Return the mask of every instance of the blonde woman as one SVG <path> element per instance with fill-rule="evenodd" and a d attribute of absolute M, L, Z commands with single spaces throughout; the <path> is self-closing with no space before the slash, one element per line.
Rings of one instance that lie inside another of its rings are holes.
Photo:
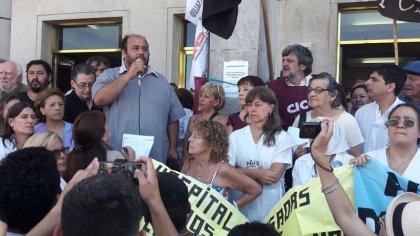
<path fill-rule="evenodd" d="M 44 147 L 48 150 L 52 152 L 55 158 L 57 163 L 57 167 L 61 177 L 66 169 L 66 158 L 69 153 L 69 148 L 63 146 L 63 141 L 61 137 L 56 133 L 52 131 L 44 131 L 35 134 L 30 137 L 24 144 L 23 148 L 32 147 Z M 60 185 L 61 189 L 64 189 L 66 182 L 60 177 Z"/>
<path fill-rule="evenodd" d="M 188 159 L 188 150 L 189 150 L 188 146 L 189 142 L 187 141 L 192 134 L 192 128 L 193 124 L 199 121 L 207 120 L 211 120 L 219 123 L 227 127 L 228 121 L 228 117 L 224 115 L 218 113 L 218 111 L 224 107 L 225 103 L 225 92 L 222 85 L 215 84 L 207 83 L 201 87 L 199 97 L 199 107 L 200 113 L 192 116 L 189 120 L 188 127 L 184 140 L 183 158 L 184 162 Z"/>

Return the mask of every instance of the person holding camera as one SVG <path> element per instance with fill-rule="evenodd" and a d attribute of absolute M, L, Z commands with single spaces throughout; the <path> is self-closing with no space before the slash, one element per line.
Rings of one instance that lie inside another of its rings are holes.
<path fill-rule="evenodd" d="M 309 80 L 309 84 L 307 88 L 309 106 L 313 108 L 312 110 L 297 116 L 292 127 L 300 127 L 301 122 L 309 121 L 317 117 L 329 117 L 333 119 L 344 134 L 343 137 L 346 140 L 349 147 L 348 153 L 353 156 L 359 156 L 361 153 L 362 144 L 364 140 L 356 120 L 351 114 L 339 108 L 340 106 L 340 96 L 336 86 L 338 85 L 333 76 L 325 72 L 315 75 Z M 296 150 L 294 154 L 297 158 L 307 153 L 309 149 L 304 147 L 306 145 L 300 145 Z"/>
<path fill-rule="evenodd" d="M 338 123 L 334 123 L 333 130 L 333 134 L 328 144 L 328 148 L 326 152 L 326 155 L 329 160 L 330 164 L 334 169 L 340 167 L 344 165 L 348 165 L 354 157 L 347 153 L 349 147 L 343 133 L 337 124 Z M 310 153 L 307 153 L 297 159 L 294 165 L 292 173 L 293 179 L 293 187 L 296 186 L 305 184 L 311 180 L 318 177 L 318 172 L 316 168 L 316 165 Z M 311 129 L 315 127 L 309 127 L 308 133 L 310 137 L 308 138 L 315 138 L 318 133 L 317 132 L 321 130 L 320 123 L 316 122 L 316 129 Z M 302 127 L 300 132 L 305 131 L 305 127 Z M 314 121 L 309 123 L 315 123 Z M 305 123 L 302 125 L 305 126 Z"/>
<path fill-rule="evenodd" d="M 322 190 L 325 196 L 327 203 L 336 223 L 346 235 L 365 235 L 374 236 L 376 234 L 370 230 L 356 214 L 349 198 L 335 175 L 326 155 L 327 148 L 333 133 L 334 122 L 332 118 L 324 117 L 321 123 L 321 131 L 311 144 L 311 153 L 321 180 Z M 380 220 L 382 226 L 379 235 L 420 235 L 420 230 L 418 221 L 420 214 L 420 195 L 409 192 L 400 195 L 393 199 L 388 206 L 384 221 Z M 413 129 L 419 135 L 418 117 L 415 127 L 406 127 Z M 395 129 L 403 129 L 401 125 L 394 126 L 390 125 Z"/>
<path fill-rule="evenodd" d="M 262 194 L 251 203 L 241 208 L 240 211 L 251 221 L 263 221 L 266 216 L 285 193 L 284 176 L 286 169 L 291 168 L 292 160 L 292 149 L 295 145 L 289 136 L 281 127 L 281 120 L 278 113 L 278 108 L 275 94 L 270 88 L 262 87 L 256 87 L 249 91 L 245 99 L 247 110 L 251 124 L 241 129 L 235 131 L 230 135 L 229 162 L 231 165 L 236 167 L 243 173 L 253 179 L 262 186 Z"/>

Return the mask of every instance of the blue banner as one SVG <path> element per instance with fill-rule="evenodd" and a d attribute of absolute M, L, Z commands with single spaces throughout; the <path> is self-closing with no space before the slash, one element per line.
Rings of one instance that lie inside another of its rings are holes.
<path fill-rule="evenodd" d="M 379 216 L 385 214 L 388 205 L 393 198 L 405 192 L 414 192 L 420 194 L 419 187 L 418 189 L 419 184 L 406 179 L 399 174 L 388 167 L 383 165 L 377 160 L 375 158 L 371 158 L 365 167 L 358 168 L 354 168 L 354 183 L 355 205 L 355 210 L 358 215 L 367 225 L 371 230 L 378 234 L 380 227 L 378 221 Z"/>

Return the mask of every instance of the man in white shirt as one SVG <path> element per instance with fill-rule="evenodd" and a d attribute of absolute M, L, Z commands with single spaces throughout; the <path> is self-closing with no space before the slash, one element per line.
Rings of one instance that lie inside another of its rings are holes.
<path fill-rule="evenodd" d="M 368 96 L 372 98 L 374 102 L 364 105 L 356 112 L 355 116 L 365 141 L 364 144 L 364 152 L 368 152 L 374 150 L 387 146 L 389 142 L 386 123 L 390 111 L 397 105 L 403 103 L 397 96 L 401 91 L 404 85 L 406 78 L 406 74 L 399 66 L 393 65 L 383 65 L 374 69 L 365 84 L 366 84 L 368 91 Z"/>

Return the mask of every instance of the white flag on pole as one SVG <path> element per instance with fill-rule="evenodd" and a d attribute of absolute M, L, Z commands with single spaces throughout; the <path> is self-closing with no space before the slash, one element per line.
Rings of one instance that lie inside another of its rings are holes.
<path fill-rule="evenodd" d="M 185 17 L 187 20 L 196 25 L 196 29 L 193 55 L 189 85 L 191 88 L 195 89 L 194 78 L 195 76 L 200 77 L 207 77 L 208 73 L 208 67 L 207 69 L 208 61 L 209 33 L 202 25 L 202 16 L 203 0 L 187 0 L 187 5 Z"/>

